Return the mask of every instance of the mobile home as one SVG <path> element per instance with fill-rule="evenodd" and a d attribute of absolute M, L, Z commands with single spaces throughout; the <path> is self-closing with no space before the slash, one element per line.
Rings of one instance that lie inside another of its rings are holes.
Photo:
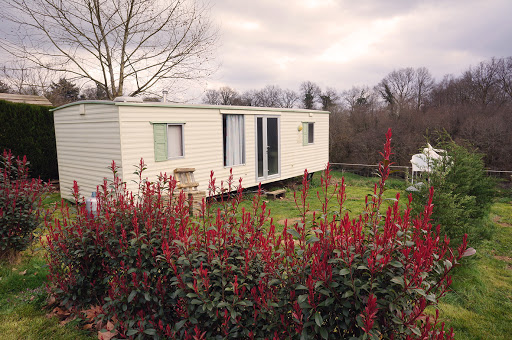
<path fill-rule="evenodd" d="M 120 167 L 119 172 L 130 190 L 136 189 L 134 169 L 142 157 L 147 165 L 145 176 L 151 180 L 161 173 L 173 174 L 175 168 L 195 168 L 195 181 L 199 183 L 199 190 L 207 190 L 211 170 L 219 181 L 226 179 L 231 168 L 235 179 L 243 178 L 243 186 L 248 187 L 302 175 L 305 168 L 310 172 L 323 170 L 328 160 L 329 112 L 296 109 L 177 104 L 148 102 L 139 102 L 132 98 L 123 98 L 112 101 L 79 101 L 54 109 L 54 116 L 61 194 L 63 198 L 72 199 L 71 192 L 74 179 L 78 182 L 82 195 L 89 196 L 105 178 L 113 177 L 108 168 L 113 159 Z"/>

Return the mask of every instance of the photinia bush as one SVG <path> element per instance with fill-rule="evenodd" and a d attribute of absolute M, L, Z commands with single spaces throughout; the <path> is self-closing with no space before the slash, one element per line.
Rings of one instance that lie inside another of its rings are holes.
<path fill-rule="evenodd" d="M 241 207 L 242 195 L 241 180 L 236 184 L 232 176 L 218 185 L 212 172 L 209 188 L 210 195 L 217 194 L 218 202 L 213 204 L 204 200 L 200 217 L 190 217 L 186 195 L 176 193 L 176 181 L 164 173 L 154 184 L 141 178 L 145 165 L 142 160 L 138 167 L 139 189 L 137 195 L 127 192 L 112 162 L 113 182 L 105 182 L 98 190 L 98 215 L 92 219 L 80 203 L 78 188 L 75 184 L 76 217 L 63 207 L 63 219 L 47 223 L 49 232 L 44 241 L 48 250 L 50 288 L 59 301 L 75 313 L 93 306 L 100 306 L 103 312 L 99 317 L 114 322 L 116 335 L 121 338 L 190 339 L 378 339 L 385 338 L 408 339 L 452 339 L 454 334 L 438 322 L 438 313 L 431 315 L 424 313 L 427 306 L 435 305 L 451 284 L 450 271 L 467 254 L 465 237 L 457 250 L 449 249 L 449 239 L 440 237 L 440 226 L 434 227 L 430 223 L 433 189 L 428 203 L 420 215 L 411 217 L 410 202 L 403 208 L 396 199 L 392 205 L 383 205 L 385 186 L 389 173 L 391 150 L 391 134 L 389 130 L 379 170 L 381 179 L 367 199 L 364 213 L 352 220 L 342 208 L 346 198 L 344 182 L 334 183 L 328 165 L 321 179 L 321 189 L 316 196 L 322 203 L 321 211 L 310 213 L 306 201 L 309 194 L 308 174 L 305 170 L 301 193 L 293 195 L 302 221 L 286 227 L 283 233 L 277 233 L 259 188 L 250 209 Z M 232 192 L 231 198 L 226 200 L 224 192 Z"/>
<path fill-rule="evenodd" d="M 29 178 L 29 173 L 28 162 L 26 156 L 22 158 L 16 157 L 10 151 L 4 150 L 0 157 L 0 260 L 13 260 L 19 252 L 24 250 L 32 243 L 34 230 L 40 225 L 41 221 L 41 215 L 40 217 L 42 198 L 48 189 L 48 185 L 44 185 L 40 179 L 35 179 Z"/>
<path fill-rule="evenodd" d="M 447 156 L 440 160 L 433 161 L 432 171 L 424 174 L 424 179 L 432 186 L 436 187 L 436 194 L 433 199 L 434 209 L 431 217 L 434 223 L 442 225 L 445 233 L 457 242 L 464 234 L 468 234 L 471 241 L 476 242 L 489 237 L 489 231 L 485 224 L 485 217 L 488 216 L 495 192 L 494 188 L 495 182 L 487 175 L 482 155 L 472 148 L 457 144 L 446 136 L 438 146 L 446 151 Z M 413 211 L 422 211 L 424 202 L 429 201 L 429 188 L 424 185 L 413 192 L 414 200 L 412 205 Z"/>

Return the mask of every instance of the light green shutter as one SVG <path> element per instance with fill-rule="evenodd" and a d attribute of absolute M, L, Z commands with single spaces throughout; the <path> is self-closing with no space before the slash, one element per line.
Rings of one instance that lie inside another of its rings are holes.
<path fill-rule="evenodd" d="M 167 160 L 167 132 L 166 133 L 167 128 L 167 124 L 153 124 L 154 139 L 154 143 L 155 161 L 163 161 Z"/>
<path fill-rule="evenodd" d="M 305 146 L 309 144 L 308 141 L 308 137 L 309 135 L 308 130 L 308 126 L 309 126 L 308 122 L 304 122 L 302 123 L 303 129 L 302 128 L 303 138 L 303 145 Z"/>

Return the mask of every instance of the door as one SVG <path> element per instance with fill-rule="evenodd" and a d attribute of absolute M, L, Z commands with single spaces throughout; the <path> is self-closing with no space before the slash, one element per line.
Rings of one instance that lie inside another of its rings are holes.
<path fill-rule="evenodd" d="M 280 175 L 280 154 L 279 117 L 269 116 L 257 116 L 256 119 L 256 176 L 258 181 L 274 178 L 278 178 Z"/>

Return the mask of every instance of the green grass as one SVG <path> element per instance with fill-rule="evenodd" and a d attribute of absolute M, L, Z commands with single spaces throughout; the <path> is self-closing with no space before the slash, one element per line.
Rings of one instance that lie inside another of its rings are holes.
<path fill-rule="evenodd" d="M 495 222 L 495 229 L 491 239 L 484 241 L 478 245 L 476 255 L 463 260 L 463 265 L 457 268 L 453 276 L 452 292 L 447 294 L 439 305 L 443 321 L 455 329 L 456 339 L 510 339 L 512 332 L 512 207 L 511 203 L 498 202 L 493 204 L 490 219 Z"/>
<path fill-rule="evenodd" d="M 97 338 L 84 331 L 78 329 L 70 325 L 60 325 L 58 319 L 45 317 L 50 311 L 45 309 L 47 296 L 46 289 L 46 277 L 48 273 L 48 269 L 38 242 L 36 241 L 29 249 L 22 253 L 16 264 L 0 263 L 0 336 L 1 340 L 35 339 L 70 339 L 93 339 Z M 60 195 L 53 193 L 42 202 L 48 208 L 60 200 Z M 38 230 L 39 233 L 45 230 Z"/>
<path fill-rule="evenodd" d="M 39 253 L 34 253 L 29 250 L 24 253 L 19 264 L 0 264 L 0 329 L 1 339 L 79 339 L 93 339 L 90 335 L 69 325 L 62 326 L 56 318 L 46 318 L 47 311 L 44 307 L 47 296 L 45 286 L 48 271 L 43 258 Z"/>
<path fill-rule="evenodd" d="M 278 232 L 282 232 L 286 219 L 289 227 L 300 220 L 301 212 L 297 209 L 292 188 L 296 190 L 296 196 L 300 205 L 301 178 L 297 178 L 278 185 L 269 185 L 266 190 L 271 191 L 277 189 L 287 188 L 287 191 L 284 198 L 275 200 L 263 198 L 271 212 L 271 216 Z M 378 182 L 378 178 L 372 178 L 364 177 L 349 173 L 344 173 L 337 171 L 332 171 L 334 182 L 340 183 L 342 177 L 345 177 L 346 191 L 346 200 L 343 207 L 343 214 L 347 212 L 351 218 L 354 218 L 363 212 L 365 205 L 365 197 L 373 192 L 373 185 Z M 314 211 L 319 216 L 321 209 L 321 203 L 317 197 L 317 192 L 321 192 L 320 184 L 321 186 L 320 173 L 316 173 L 311 183 L 308 197 L 306 202 L 309 204 L 309 210 L 308 217 L 311 218 Z M 395 179 L 390 179 L 387 183 L 387 190 L 384 195 L 385 198 L 394 199 L 397 193 L 402 192 L 405 188 L 405 182 Z M 247 194 L 244 201 L 241 206 L 250 209 L 252 202 L 252 194 Z M 336 194 L 331 199 L 329 211 L 338 210 Z M 403 194 L 401 198 L 401 203 L 406 204 L 405 196 Z M 328 193 L 333 194 L 334 185 Z M 390 199 L 387 204 L 394 203 Z"/>
<path fill-rule="evenodd" d="M 442 321 L 455 330 L 456 339 L 509 339 L 512 332 L 512 204 L 510 198 L 502 196 L 493 204 L 488 224 L 492 225 L 493 231 L 489 240 L 484 240 L 476 245 L 477 254 L 463 260 L 463 265 L 454 270 L 452 291 L 445 296 L 439 304 Z M 44 307 L 46 298 L 45 287 L 47 271 L 41 251 L 34 247 L 24 253 L 19 263 L 14 265 L 0 264 L 0 339 L 92 339 L 96 337 L 69 325 L 62 326 L 56 318 L 49 319 L 45 316 L 48 312 Z M 345 207 L 350 216 L 354 217 L 363 211 L 365 196 L 371 193 L 373 186 L 379 179 L 363 177 L 344 172 L 347 197 Z M 267 201 L 277 228 L 282 230 L 285 218 L 292 222 L 300 216 L 295 206 L 292 192 L 289 188 L 284 199 Z M 319 174 L 315 174 L 308 200 L 311 211 L 320 211 L 320 206 L 315 194 L 320 184 Z M 386 197 L 394 197 L 406 187 L 403 181 L 393 179 L 388 182 Z M 52 194 L 45 202 L 48 206 L 60 201 L 59 195 Z M 300 180 L 294 182 L 285 183 L 289 187 L 300 188 Z M 251 196 L 247 194 L 244 206 L 249 209 Z M 340 172 L 333 172 L 333 177 L 338 180 L 343 176 Z"/>

